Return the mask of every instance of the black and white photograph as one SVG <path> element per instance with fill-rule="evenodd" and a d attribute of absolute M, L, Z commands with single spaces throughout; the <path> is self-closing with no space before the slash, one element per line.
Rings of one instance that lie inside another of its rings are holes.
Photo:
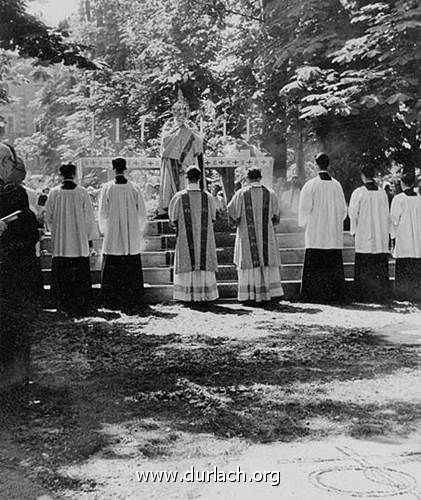
<path fill-rule="evenodd" d="M 421 500 L 421 1 L 415 0 L 0 0 L 0 500 Z"/>

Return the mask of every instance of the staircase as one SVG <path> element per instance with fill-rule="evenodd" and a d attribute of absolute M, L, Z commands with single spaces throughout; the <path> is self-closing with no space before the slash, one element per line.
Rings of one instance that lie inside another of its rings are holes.
<path fill-rule="evenodd" d="M 145 289 L 145 300 L 150 303 L 169 302 L 172 298 L 173 264 L 174 259 L 175 237 L 174 231 L 167 221 L 148 221 L 145 233 L 145 249 L 142 253 L 142 260 Z M 281 274 L 282 283 L 286 298 L 292 300 L 298 298 L 304 254 L 304 233 L 297 225 L 297 220 L 283 217 L 276 229 L 282 267 Z M 215 222 L 215 232 L 218 261 L 217 279 L 220 298 L 236 298 L 237 292 L 237 273 L 233 261 L 235 230 L 226 220 L 220 219 Z M 51 240 L 49 235 L 45 235 L 41 241 L 41 262 L 45 290 L 48 297 L 51 281 Z M 350 281 L 353 277 L 354 247 L 353 237 L 345 231 L 343 255 L 346 279 Z M 94 248 L 98 255 L 91 257 L 91 267 L 93 284 L 95 289 L 99 289 L 101 269 L 101 252 L 102 240 L 94 240 Z M 390 262 L 390 273 L 393 277 L 394 263 Z"/>

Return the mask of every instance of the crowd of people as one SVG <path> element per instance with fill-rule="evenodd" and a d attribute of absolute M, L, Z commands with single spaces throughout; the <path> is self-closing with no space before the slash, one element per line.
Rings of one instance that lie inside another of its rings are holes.
<path fill-rule="evenodd" d="M 359 301 L 388 302 L 393 296 L 405 300 L 421 300 L 421 198 L 414 189 L 416 182 L 415 173 L 405 173 L 401 179 L 401 192 L 390 201 L 387 192 L 375 183 L 373 167 L 366 166 L 361 169 L 362 185 L 353 192 L 348 206 L 340 183 L 329 175 L 329 157 L 322 152 L 315 158 L 319 173 L 304 185 L 297 200 L 295 183 L 291 188 L 299 225 L 305 229 L 305 253 L 300 295 L 303 301 L 321 303 L 340 303 L 350 298 L 344 272 L 343 255 L 344 221 L 349 215 L 351 232 L 355 237 L 355 258 L 353 292 Z M 51 233 L 51 292 L 58 309 L 71 314 L 88 314 L 99 304 L 112 309 L 138 310 L 143 304 L 144 291 L 141 253 L 147 216 L 144 197 L 140 187 L 126 178 L 127 165 L 124 157 L 112 160 L 114 179 L 101 186 L 97 219 L 88 191 L 76 183 L 76 167 L 70 163 L 59 167 L 62 183 L 36 202 Z M 284 296 L 281 272 L 282 268 L 276 230 L 281 215 L 280 202 L 274 191 L 263 185 L 261 170 L 249 168 L 245 185 L 238 188 L 227 206 L 217 187 L 210 193 L 203 189 L 202 170 L 196 166 L 186 170 L 186 188 L 176 192 L 169 202 L 167 218 L 176 229 L 173 299 L 186 302 L 208 302 L 218 299 L 217 273 L 218 265 L 214 226 L 217 214 L 226 211 L 237 228 L 233 260 L 238 273 L 238 301 L 254 303 L 278 301 Z M 35 246 L 39 237 L 37 218 L 31 209 L 31 193 L 22 187 L 25 171 L 14 150 L 9 145 L 2 145 L 0 239 L 2 246 L 2 283 L 9 290 L 28 283 L 27 296 L 41 297 L 43 284 Z M 90 264 L 93 242 L 103 235 L 101 289 L 98 301 L 93 298 Z M 396 259 L 395 286 L 393 292 L 389 278 L 389 259 L 391 251 Z"/>

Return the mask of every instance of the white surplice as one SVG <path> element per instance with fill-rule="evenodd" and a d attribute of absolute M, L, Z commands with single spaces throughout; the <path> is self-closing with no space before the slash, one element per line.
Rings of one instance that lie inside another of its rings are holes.
<path fill-rule="evenodd" d="M 76 186 L 75 189 L 64 189 L 60 186 L 51 190 L 46 205 L 46 221 L 51 231 L 53 248 L 53 257 L 89 257 L 89 240 L 93 240 L 98 236 L 92 203 L 87 190 L 80 186 Z"/>
<path fill-rule="evenodd" d="M 141 252 L 143 244 L 143 239 L 142 235 L 146 220 L 147 213 L 144 198 L 139 186 L 129 181 L 126 183 L 118 184 L 113 180 L 103 185 L 101 191 L 99 205 L 99 225 L 100 231 L 104 234 L 103 247 L 102 252 L 107 255 L 136 255 Z"/>
<path fill-rule="evenodd" d="M 343 249 L 343 222 L 347 215 L 347 208 L 343 191 L 341 184 L 333 178 L 330 180 L 323 180 L 318 176 L 306 182 L 301 192 L 299 208 L 299 227 L 305 227 L 305 244 L 306 248 L 319 249 Z"/>
<path fill-rule="evenodd" d="M 349 215 L 351 224 L 350 229 L 351 234 L 355 235 L 355 249 L 356 253 L 373 254 L 388 253 L 389 249 L 390 218 L 389 211 L 389 205 L 386 192 L 380 188 L 376 190 L 369 190 L 365 186 L 361 186 L 352 193 L 349 206 Z"/>
<path fill-rule="evenodd" d="M 391 207 L 392 229 L 392 237 L 396 238 L 394 256 L 397 258 L 421 258 L 421 196 L 409 196 L 404 193 L 400 193 L 393 198 Z"/>

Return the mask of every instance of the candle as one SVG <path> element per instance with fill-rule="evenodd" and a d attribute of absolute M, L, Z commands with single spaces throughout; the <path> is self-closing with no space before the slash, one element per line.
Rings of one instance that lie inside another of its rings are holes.
<path fill-rule="evenodd" d="M 145 117 L 142 117 L 141 122 L 141 142 L 143 143 L 145 139 Z"/>
<path fill-rule="evenodd" d="M 200 133 L 203 134 L 204 130 L 204 125 L 203 118 L 200 118 Z"/>
<path fill-rule="evenodd" d="M 249 141 L 250 139 L 250 120 L 251 119 L 247 118 L 246 127 L 246 140 Z"/>
<path fill-rule="evenodd" d="M 119 143 L 120 141 L 120 119 L 118 118 L 116 118 L 116 122 L 115 139 L 116 143 Z"/>
<path fill-rule="evenodd" d="M 95 140 L 95 116 L 93 113 L 91 116 L 91 141 L 94 142 Z"/>
<path fill-rule="evenodd" d="M 226 138 L 227 132 L 227 124 L 226 120 L 223 120 L 223 137 Z"/>

